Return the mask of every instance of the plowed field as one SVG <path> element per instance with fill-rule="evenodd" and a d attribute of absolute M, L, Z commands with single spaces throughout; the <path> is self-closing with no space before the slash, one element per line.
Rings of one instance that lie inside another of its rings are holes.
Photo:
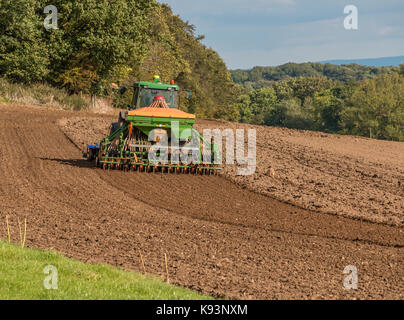
<path fill-rule="evenodd" d="M 147 273 L 159 275 L 165 274 L 164 255 L 167 255 L 170 282 L 219 297 L 261 299 L 369 298 L 404 299 L 404 267 L 403 190 L 400 181 L 403 177 L 403 144 L 363 139 L 356 148 L 335 142 L 339 137 L 278 129 L 256 127 L 271 138 L 267 144 L 258 139 L 258 173 L 250 177 L 236 177 L 231 166 L 220 176 L 202 176 L 132 173 L 96 169 L 81 158 L 81 146 L 103 135 L 111 116 L 104 116 L 6 104 L 0 104 L 0 239 L 7 240 L 5 216 L 9 216 L 13 242 L 19 242 L 17 217 L 27 220 L 27 246 L 39 248 L 52 248 L 70 257 L 93 263 L 106 263 L 139 272 L 143 270 L 138 250 L 142 253 Z M 359 279 L 358 290 L 345 290 L 343 269 L 349 265 L 357 266 Z M 335 195 L 323 185 L 314 186 L 319 181 L 325 185 L 336 171 L 341 171 L 341 177 L 335 176 L 338 185 L 352 181 L 350 202 L 345 187 L 337 188 Z M 373 183 L 373 192 L 364 203 L 358 202 L 354 191 L 371 187 L 369 180 Z M 276 160 L 279 153 L 263 151 L 276 149 L 277 140 L 289 167 Z M 206 120 L 198 124 L 199 128 L 230 125 Z M 288 158 L 300 162 L 301 179 L 297 177 Z M 290 186 L 309 187 L 298 200 Z M 269 166 L 275 167 L 275 177 L 269 177 L 266 172 Z M 389 197 L 383 205 L 377 202 L 385 197 Z M 333 154 L 346 160 L 332 159 Z M 302 151 L 314 151 L 314 156 Z M 340 137 L 354 140 L 363 138 Z M 321 167 L 326 161 L 331 165 Z M 314 171 L 318 178 L 310 176 Z"/>

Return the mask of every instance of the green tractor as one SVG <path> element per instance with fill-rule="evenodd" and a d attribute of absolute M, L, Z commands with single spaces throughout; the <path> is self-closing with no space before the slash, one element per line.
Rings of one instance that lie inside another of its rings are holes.
<path fill-rule="evenodd" d="M 179 97 L 179 88 L 173 81 L 169 84 L 161 83 L 159 77 L 155 76 L 153 82 L 140 81 L 134 84 L 134 92 L 132 102 L 127 111 L 121 111 L 117 122 L 112 123 L 109 135 L 99 143 L 87 146 L 87 152 L 83 155 L 90 161 L 94 161 L 96 166 L 106 169 L 116 169 L 128 171 L 203 174 L 217 174 L 219 169 L 220 157 L 217 146 L 211 137 L 207 142 L 193 127 L 195 120 L 195 115 L 184 112 L 178 109 Z M 125 91 L 124 87 L 121 92 Z"/>

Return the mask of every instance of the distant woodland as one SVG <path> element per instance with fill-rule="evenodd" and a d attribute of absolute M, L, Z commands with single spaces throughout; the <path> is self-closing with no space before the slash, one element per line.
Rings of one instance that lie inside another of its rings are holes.
<path fill-rule="evenodd" d="M 232 71 L 232 77 L 235 82 L 243 85 L 247 92 L 239 96 L 236 103 L 240 122 L 278 126 L 301 129 L 316 130 L 334 133 L 350 134 L 382 139 L 404 141 L 404 64 L 399 67 L 370 67 L 355 65 L 336 66 L 328 64 L 309 63 L 299 64 L 290 63 L 279 67 L 257 67 L 247 71 L 238 70 Z"/>

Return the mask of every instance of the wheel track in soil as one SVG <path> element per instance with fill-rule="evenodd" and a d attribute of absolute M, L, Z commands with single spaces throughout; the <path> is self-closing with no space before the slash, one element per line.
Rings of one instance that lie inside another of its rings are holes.
<path fill-rule="evenodd" d="M 57 119 L 76 114 L 40 108 L 18 107 L 2 104 L 0 108 L 0 174 L 2 181 L 0 198 L 1 224 L 5 224 L 4 215 L 9 215 L 14 241 L 18 242 L 16 217 L 28 217 L 27 246 L 42 248 L 53 248 L 68 256 L 95 263 L 106 263 L 137 271 L 142 270 L 138 255 L 138 248 L 142 251 L 148 272 L 158 275 L 163 274 L 162 261 L 165 252 L 169 256 L 170 281 L 215 296 L 234 298 L 404 298 L 404 234 L 403 228 L 371 223 L 304 210 L 243 189 L 221 177 L 209 177 L 130 173 L 95 169 L 80 159 L 80 151 L 69 141 L 56 124 Z M 353 292 L 342 289 L 343 271 L 346 265 L 358 266 L 361 283 L 358 291 Z M 6 240 L 6 234 L 0 234 L 0 238 Z"/>

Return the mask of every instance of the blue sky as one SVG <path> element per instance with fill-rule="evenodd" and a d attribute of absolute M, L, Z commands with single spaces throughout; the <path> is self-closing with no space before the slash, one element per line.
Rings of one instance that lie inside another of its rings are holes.
<path fill-rule="evenodd" d="M 195 25 L 197 34 L 202 34 L 206 36 L 204 43 L 218 52 L 226 62 L 229 68 L 249 68 L 255 66 L 279 65 L 288 62 L 300 62 L 342 59 L 404 56 L 404 0 L 247 0 L 160 0 L 160 2 L 167 3 L 172 7 L 174 12 Z M 345 5 L 355 5 L 359 12 L 359 30 L 344 30 L 344 9 Z"/>

